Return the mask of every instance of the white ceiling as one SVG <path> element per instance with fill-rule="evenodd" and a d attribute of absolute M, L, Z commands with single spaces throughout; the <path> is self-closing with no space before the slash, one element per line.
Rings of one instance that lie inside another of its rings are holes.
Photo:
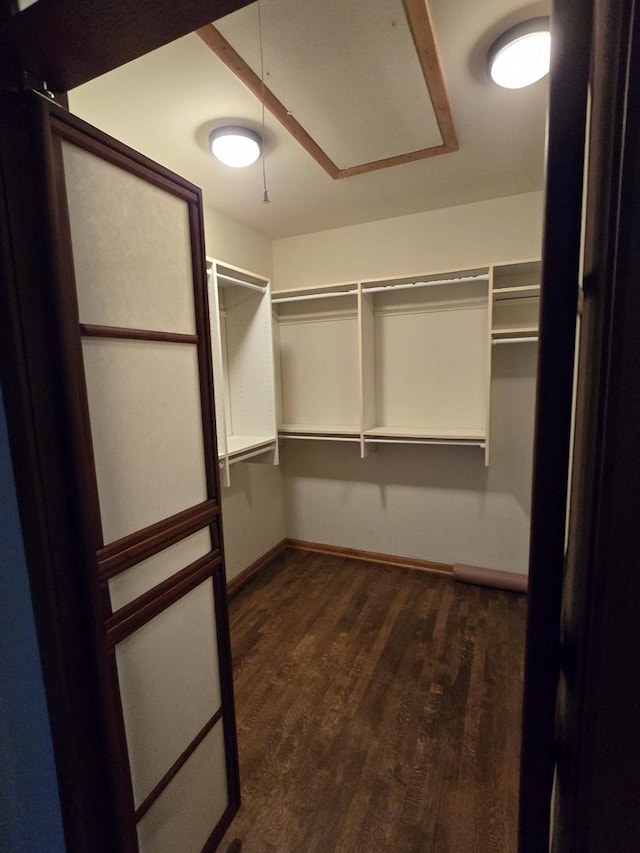
<path fill-rule="evenodd" d="M 338 3 L 302 3 L 298 0 L 262 0 L 263 41 L 265 45 L 265 83 L 340 169 L 442 144 L 442 139 L 401 0 L 342 0 Z M 257 4 L 253 3 L 216 22 L 216 27 L 259 77 L 261 69 Z"/>
<path fill-rule="evenodd" d="M 430 0 L 432 19 L 459 142 L 460 151 L 334 181 L 268 112 L 266 116 L 265 163 L 271 204 L 262 204 L 261 161 L 244 170 L 231 170 L 216 162 L 207 149 L 209 129 L 229 118 L 260 130 L 261 110 L 259 102 L 194 33 L 70 92 L 70 110 L 202 187 L 206 204 L 272 239 L 529 191 L 542 188 L 547 88 L 546 79 L 520 92 L 500 89 L 489 82 L 485 69 L 487 48 L 500 33 L 518 21 L 550 12 L 548 0 L 524 5 L 516 0 Z M 261 0 L 264 34 L 265 71 L 269 73 L 269 6 L 279 0 Z M 400 106 L 408 113 L 415 105 L 410 90 Z M 335 63 L 330 44 L 326 45 L 326 63 Z M 374 0 L 378 6 L 385 7 L 397 0 Z M 360 27 L 361 51 L 369 48 Z M 305 0 L 321 9 L 326 0 Z M 388 128 L 389 116 L 382 114 L 379 120 Z M 370 12 L 374 1 L 360 0 Z"/>

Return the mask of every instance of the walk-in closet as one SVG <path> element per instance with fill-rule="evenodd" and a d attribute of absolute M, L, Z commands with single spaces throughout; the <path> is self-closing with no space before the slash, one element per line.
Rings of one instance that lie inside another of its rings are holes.
<path fill-rule="evenodd" d="M 542 270 L 545 140 L 548 82 L 545 74 L 525 88 L 504 88 L 492 80 L 486 66 L 512 28 L 536 23 L 548 45 L 550 3 L 399 0 L 337 2 L 261 0 L 250 4 L 227 3 L 223 17 L 69 90 L 67 115 L 55 99 L 36 104 L 52 236 L 51 350 L 60 361 L 60 422 L 75 479 L 69 519 L 80 518 L 79 548 L 90 565 L 83 594 L 91 605 L 99 714 L 94 748 L 104 750 L 105 814 L 114 806 L 114 841 L 127 853 L 352 853 L 514 853 L 517 843 L 520 742 Z M 260 153 L 246 168 L 225 166 L 212 154 L 237 129 Z"/>
<path fill-rule="evenodd" d="M 381 159 L 400 143 L 353 126 L 328 74 L 319 71 L 306 90 L 286 72 L 286 61 L 303 63 L 313 16 L 275 2 L 257 4 L 70 93 L 70 105 L 77 115 L 203 186 L 207 288 L 223 535 L 236 692 L 240 783 L 249 792 L 220 849 L 308 850 L 493 850 L 481 817 L 485 808 L 498 812 L 498 850 L 514 850 L 517 815 L 519 705 L 523 662 L 541 265 L 543 150 L 546 79 L 517 93 L 501 90 L 475 69 L 464 72 L 453 58 L 463 41 L 445 4 L 429 3 L 430 18 L 414 19 L 401 3 L 378 6 L 376 25 L 362 22 L 363 4 L 351 3 L 352 22 L 318 8 L 320 36 L 340 40 L 334 47 L 373 112 L 391 108 L 381 87 L 364 81 L 352 50 L 368 34 L 393 68 L 402 36 L 412 52 L 428 20 L 442 42 L 438 54 L 451 105 L 431 118 L 447 153 L 336 178 L 268 108 L 263 129 L 261 99 L 251 81 L 259 70 L 252 33 L 263 35 L 264 86 L 295 104 L 293 119 L 308 123 L 337 164 Z M 226 116 L 244 120 L 263 137 L 262 158 L 246 169 L 224 167 L 208 151 L 209 136 Z M 502 18 L 473 11 L 475 40 L 481 44 L 517 7 L 505 2 Z M 413 89 L 402 95 L 404 118 L 397 131 L 409 146 L 421 123 L 406 120 Z M 422 71 L 414 53 L 393 71 L 418 88 Z M 496 756 L 474 770 L 461 768 L 483 745 Z M 501 130 L 474 115 L 473 88 Z M 315 99 L 333 95 L 332 133 Z M 147 849 L 164 853 L 162 824 Z M 282 38 L 287 16 L 296 42 L 289 50 Z M 315 48 L 300 72 L 321 60 Z M 226 62 L 222 43 L 242 58 Z"/>

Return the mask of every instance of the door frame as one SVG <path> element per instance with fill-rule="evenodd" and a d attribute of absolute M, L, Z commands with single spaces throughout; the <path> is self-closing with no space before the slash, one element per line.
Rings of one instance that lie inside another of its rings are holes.
<path fill-rule="evenodd" d="M 637 483 L 640 470 L 640 360 L 637 337 L 640 326 L 640 243 L 637 236 L 640 219 L 640 6 L 633 0 L 596 0 L 594 11 L 591 126 L 586 213 L 584 292 L 576 414 L 575 459 L 571 489 L 568 547 L 562 617 L 561 664 L 557 721 L 557 768 L 552 850 L 597 853 L 635 849 L 640 835 L 637 768 L 640 745 L 640 682 L 637 676 L 636 650 L 640 645 L 640 587 L 637 564 L 640 547 L 640 490 Z"/>
<path fill-rule="evenodd" d="M 546 168 L 537 390 L 535 421 L 527 623 L 520 778 L 519 853 L 538 853 L 548 847 L 552 793 L 556 755 L 555 720 L 556 695 L 560 666 L 560 627 L 572 422 L 576 330 L 581 262 L 581 235 L 590 56 L 592 0 L 554 0 L 551 20 L 553 45 L 550 78 L 547 163 Z"/>

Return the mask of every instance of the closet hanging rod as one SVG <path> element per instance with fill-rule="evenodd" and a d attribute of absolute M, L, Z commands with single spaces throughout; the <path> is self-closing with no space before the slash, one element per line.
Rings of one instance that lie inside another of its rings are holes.
<path fill-rule="evenodd" d="M 313 434 L 278 433 L 279 439 L 309 440 L 316 441 L 332 441 L 353 442 L 360 443 L 360 437 L 351 436 Z"/>
<path fill-rule="evenodd" d="M 398 290 L 454 284 L 471 283 L 484 281 L 489 282 L 489 274 L 479 274 L 479 275 L 428 281 L 419 281 L 407 283 L 382 285 L 380 286 L 365 286 L 361 289 L 363 293 L 374 293 Z"/>
<path fill-rule="evenodd" d="M 534 336 L 522 336 L 506 338 L 498 338 L 492 340 L 492 344 L 504 344 L 515 343 L 534 342 L 538 342 L 538 335 Z"/>
<path fill-rule="evenodd" d="M 428 439 L 400 438 L 396 439 L 380 438 L 374 438 L 364 437 L 365 444 L 377 444 L 381 445 L 392 444 L 400 444 L 404 445 L 417 444 L 460 446 L 485 448 L 486 444 L 484 440 L 479 440 L 473 439 L 469 440 L 451 439 Z"/>
<path fill-rule="evenodd" d="M 532 291 L 515 294 L 513 292 L 509 292 L 502 294 L 500 290 L 494 290 L 493 294 L 495 301 L 500 301 L 504 302 L 522 299 L 534 299 L 539 297 L 539 290 L 530 290 Z"/>
<path fill-rule="evenodd" d="M 266 283 L 264 286 L 255 284 L 248 282 L 223 274 L 217 273 L 217 278 L 230 283 L 239 285 L 252 290 L 258 291 L 262 293 L 266 292 Z"/>
<path fill-rule="evenodd" d="M 230 465 L 235 463 L 242 462 L 255 457 L 273 451 L 276 442 L 275 438 L 272 444 L 263 446 L 246 452 L 241 452 L 236 455 L 229 454 L 229 463 Z"/>
<path fill-rule="evenodd" d="M 322 293 L 308 294 L 285 297 L 272 297 L 272 304 L 302 301 L 336 297 L 354 295 L 358 294 L 355 288 L 354 290 L 344 291 L 338 291 Z"/>

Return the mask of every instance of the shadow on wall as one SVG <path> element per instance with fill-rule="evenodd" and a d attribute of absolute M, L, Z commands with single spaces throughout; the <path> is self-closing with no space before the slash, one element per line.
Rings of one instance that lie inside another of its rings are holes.
<path fill-rule="evenodd" d="M 487 487 L 491 491 L 508 492 L 514 496 L 525 513 L 530 515 L 536 384 L 537 353 L 538 347 L 533 342 L 523 344 L 499 345 L 493 346 L 492 363 L 491 457 Z"/>
<path fill-rule="evenodd" d="M 379 487 L 382 505 L 386 505 L 385 494 L 387 486 L 479 491 L 487 489 L 488 474 L 484 464 L 484 451 L 476 447 L 469 448 L 443 445 L 407 445 L 393 444 L 372 446 L 366 459 L 360 459 L 358 443 L 300 441 L 286 440 L 283 449 L 285 476 L 325 479 L 341 483 L 344 503 L 356 484 L 370 484 Z"/>
<path fill-rule="evenodd" d="M 282 442 L 285 525 L 289 537 L 340 546 L 449 563 L 465 563 L 521 573 L 527 572 L 531 486 L 536 346 L 529 344 L 495 346 L 492 389 L 491 460 L 488 470 L 484 464 L 484 452 L 481 448 L 440 445 L 381 445 L 364 460 L 359 459 L 359 444 L 288 439 Z"/>
<path fill-rule="evenodd" d="M 536 347 L 533 343 L 519 346 L 495 346 L 493 356 L 491 438 L 491 456 L 489 469 L 484 465 L 484 452 L 481 448 L 444 445 L 372 445 L 369 456 L 364 460 L 359 457 L 358 443 L 285 440 L 282 446 L 285 475 L 330 480 L 340 483 L 341 502 L 347 502 L 355 484 L 371 484 L 379 486 L 381 505 L 386 506 L 385 487 L 393 485 L 443 491 L 483 493 L 505 493 L 513 496 L 526 514 L 530 512 L 535 385 Z"/>
<path fill-rule="evenodd" d="M 268 464 L 237 463 L 231 467 L 231 487 L 221 489 L 222 512 L 227 575 L 229 579 L 233 578 L 285 537 L 282 479 L 280 469 Z"/>

